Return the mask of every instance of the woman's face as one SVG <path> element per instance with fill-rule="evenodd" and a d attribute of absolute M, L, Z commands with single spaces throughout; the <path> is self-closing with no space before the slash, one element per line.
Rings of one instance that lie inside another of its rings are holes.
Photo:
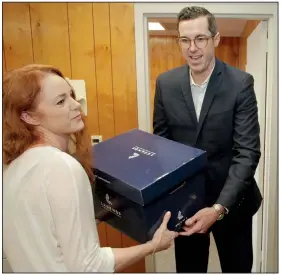
<path fill-rule="evenodd" d="M 46 74 L 41 83 L 41 91 L 38 95 L 36 102 L 36 109 L 34 113 L 35 115 L 34 117 L 37 123 L 36 127 L 40 127 L 41 130 L 50 132 L 56 135 L 69 135 L 79 131 L 83 129 L 84 123 L 82 120 L 80 112 L 80 105 L 77 101 L 72 98 L 72 89 L 68 83 L 65 79 L 57 75 L 51 74 Z"/>

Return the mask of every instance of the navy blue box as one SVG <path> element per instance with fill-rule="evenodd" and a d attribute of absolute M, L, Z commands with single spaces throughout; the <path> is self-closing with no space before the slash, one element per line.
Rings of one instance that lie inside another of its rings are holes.
<path fill-rule="evenodd" d="M 207 164 L 206 152 L 201 150 L 178 143 L 140 130 L 133 130 L 93 146 L 93 167 L 96 179 L 93 190 L 95 217 L 103 221 L 142 244 L 151 239 L 154 233 L 161 223 L 165 211 L 171 211 L 172 215 L 168 225 L 169 230 L 181 231 L 184 221 L 193 215 L 204 206 L 205 182 L 204 170 Z"/>

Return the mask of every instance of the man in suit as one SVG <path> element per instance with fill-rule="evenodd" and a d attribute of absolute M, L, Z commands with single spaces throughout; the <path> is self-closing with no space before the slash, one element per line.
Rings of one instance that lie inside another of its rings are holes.
<path fill-rule="evenodd" d="M 215 49 L 220 41 L 220 35 L 217 30 L 215 17 L 208 11 L 201 7 L 189 7 L 183 9 L 178 15 L 179 46 L 188 64 L 160 74 L 156 82 L 153 122 L 154 134 L 162 136 L 175 141 L 207 151 L 208 161 L 208 166 L 206 170 L 206 207 L 187 220 L 179 237 L 175 240 L 176 272 L 207 272 L 210 239 L 208 233 L 213 232 L 219 255 L 222 272 L 251 272 L 253 262 L 252 239 L 252 218 L 261 205 L 262 197 L 255 180 L 254 176 L 260 157 L 260 145 L 257 103 L 254 88 L 254 80 L 251 75 L 233 67 L 215 58 Z"/>

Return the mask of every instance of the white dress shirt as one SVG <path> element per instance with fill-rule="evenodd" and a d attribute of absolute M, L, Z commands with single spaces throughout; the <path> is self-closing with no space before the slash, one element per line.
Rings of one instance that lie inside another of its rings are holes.
<path fill-rule="evenodd" d="M 192 95 L 193 100 L 195 108 L 197 119 L 199 121 L 200 114 L 203 102 L 208 84 L 212 73 L 214 68 L 213 68 L 211 72 L 204 82 L 203 83 L 199 85 L 195 83 L 192 76 L 191 69 L 190 70 L 190 83 Z"/>

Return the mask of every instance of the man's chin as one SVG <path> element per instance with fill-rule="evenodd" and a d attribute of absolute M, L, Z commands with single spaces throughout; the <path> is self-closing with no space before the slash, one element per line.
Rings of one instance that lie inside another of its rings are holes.
<path fill-rule="evenodd" d="M 202 64 L 195 64 L 197 65 L 189 63 L 188 64 L 188 65 L 192 72 L 196 73 L 199 74 L 197 73 L 202 73 L 204 70 L 204 65 Z"/>

